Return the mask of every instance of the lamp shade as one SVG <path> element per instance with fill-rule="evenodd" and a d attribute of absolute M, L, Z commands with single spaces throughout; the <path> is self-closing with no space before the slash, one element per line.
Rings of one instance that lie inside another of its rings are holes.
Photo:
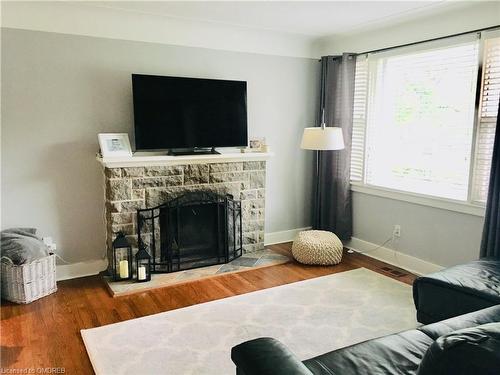
<path fill-rule="evenodd" d="M 342 129 L 338 127 L 309 127 L 304 129 L 301 145 L 301 149 L 314 150 L 339 150 L 344 149 L 344 143 Z"/>

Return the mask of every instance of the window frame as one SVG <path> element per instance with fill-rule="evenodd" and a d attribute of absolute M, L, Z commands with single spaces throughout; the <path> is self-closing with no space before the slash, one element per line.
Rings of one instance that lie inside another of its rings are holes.
<path fill-rule="evenodd" d="M 484 217 L 485 213 L 485 203 L 473 200 L 473 187 L 475 172 L 475 163 L 478 138 L 477 136 L 481 113 L 482 93 L 484 72 L 483 63 L 484 65 L 485 42 L 488 39 L 500 37 L 500 30 L 490 32 L 478 33 L 478 65 L 475 100 L 474 107 L 474 118 L 470 160 L 470 167 L 468 179 L 467 197 L 466 201 L 452 199 L 384 187 L 370 184 L 366 182 L 366 159 L 367 155 L 366 142 L 368 115 L 367 107 L 365 110 L 365 118 L 363 140 L 364 145 L 363 150 L 363 161 L 361 181 L 350 181 L 351 191 L 405 202 L 477 216 Z M 366 107 L 371 98 L 373 87 L 369 86 L 365 93 Z M 370 70 L 368 61 L 367 75 L 373 74 Z"/>

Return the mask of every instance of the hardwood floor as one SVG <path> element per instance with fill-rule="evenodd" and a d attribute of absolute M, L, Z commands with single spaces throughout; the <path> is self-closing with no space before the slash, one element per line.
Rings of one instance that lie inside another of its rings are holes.
<path fill-rule="evenodd" d="M 18 305 L 2 301 L 1 312 L 1 363 L 2 373 L 8 373 L 2 369 L 9 368 L 21 369 L 28 368 L 64 368 L 64 374 L 92 374 L 93 370 L 81 338 L 80 330 L 118 322 L 210 301 L 316 277 L 364 267 L 401 281 L 408 284 L 412 284 L 416 276 L 363 255 L 345 253 L 341 264 L 329 267 L 306 266 L 295 263 L 291 263 L 220 276 L 112 299 L 99 276 L 94 276 L 58 282 L 58 292 L 27 305 Z M 290 250 L 291 243 L 268 246 L 276 250 L 286 252 Z"/>

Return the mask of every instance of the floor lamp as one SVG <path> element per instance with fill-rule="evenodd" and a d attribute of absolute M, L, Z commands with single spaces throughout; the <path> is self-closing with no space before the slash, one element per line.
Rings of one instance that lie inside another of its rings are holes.
<path fill-rule="evenodd" d="M 316 206 L 320 209 L 319 205 L 320 201 L 320 196 L 321 174 L 319 169 L 320 167 L 320 151 L 333 150 L 340 150 L 345 149 L 343 137 L 342 128 L 338 127 L 327 127 L 323 120 L 320 127 L 309 127 L 304 129 L 301 144 L 301 148 L 307 150 L 314 150 L 317 152 L 316 163 L 316 189 L 315 196 Z"/>

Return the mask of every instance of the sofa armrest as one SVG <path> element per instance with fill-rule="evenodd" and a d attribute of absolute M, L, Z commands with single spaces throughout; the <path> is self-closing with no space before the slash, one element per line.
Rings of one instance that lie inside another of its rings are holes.
<path fill-rule="evenodd" d="M 243 375 L 312 375 L 312 372 L 283 344 L 277 340 L 272 338 L 258 338 L 238 345 L 232 348 L 231 354 L 231 358 L 237 367 L 237 373 Z"/>

